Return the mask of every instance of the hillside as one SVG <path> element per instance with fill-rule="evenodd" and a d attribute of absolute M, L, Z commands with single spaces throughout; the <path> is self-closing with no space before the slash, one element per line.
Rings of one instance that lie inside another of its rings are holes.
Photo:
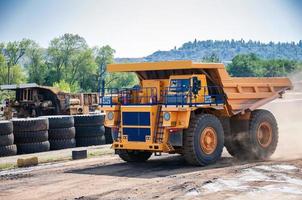
<path fill-rule="evenodd" d="M 190 60 L 199 61 L 214 54 L 219 57 L 219 60 L 224 62 L 231 61 L 233 57 L 239 54 L 243 54 L 254 53 L 261 58 L 266 59 L 285 59 L 302 61 L 302 39 L 297 43 L 293 42 L 289 43 L 288 42 L 284 43 L 280 42 L 276 43 L 271 42 L 269 43 L 264 43 L 257 41 L 247 41 L 241 40 L 237 41 L 233 40 L 216 41 L 210 40 L 202 41 L 194 40 L 183 44 L 181 47 L 172 49 L 168 51 L 157 51 L 152 54 L 142 58 L 116 58 L 115 61 L 118 62 L 146 62 L 170 60 Z"/>

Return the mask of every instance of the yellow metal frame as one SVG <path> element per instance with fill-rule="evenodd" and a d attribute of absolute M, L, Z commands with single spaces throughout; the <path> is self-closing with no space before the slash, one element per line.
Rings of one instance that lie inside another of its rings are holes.
<path fill-rule="evenodd" d="M 123 121 L 122 116 L 123 116 L 122 112 L 149 112 L 150 114 L 150 125 L 148 126 L 135 126 L 123 125 L 123 123 L 120 124 L 120 141 L 116 142 L 113 143 L 113 148 L 118 149 L 123 149 L 140 150 L 161 151 L 163 151 L 163 145 L 161 144 L 156 143 L 151 139 L 155 137 L 156 120 L 158 105 L 151 105 L 149 106 L 121 106 L 120 110 L 121 116 L 121 122 Z M 127 136 L 123 134 L 123 128 L 150 128 L 150 135 L 146 140 L 145 142 L 136 142 L 128 141 L 128 140 Z"/>
<path fill-rule="evenodd" d="M 155 62 L 135 63 L 115 64 L 111 64 L 107 66 L 107 71 L 110 72 L 127 72 L 144 71 L 148 71 L 153 70 L 151 71 L 161 70 L 165 70 L 186 69 L 221 69 L 225 66 L 221 63 L 195 63 L 191 61 L 185 60 L 183 61 L 175 61 Z"/>

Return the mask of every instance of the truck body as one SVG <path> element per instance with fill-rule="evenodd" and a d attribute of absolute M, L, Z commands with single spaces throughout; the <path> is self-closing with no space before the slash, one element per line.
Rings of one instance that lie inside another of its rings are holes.
<path fill-rule="evenodd" d="M 253 157 L 261 158 L 268 157 L 273 149 L 265 149 L 267 145 L 274 145 L 275 131 L 275 126 L 268 111 L 260 111 L 256 109 L 275 99 L 280 98 L 285 91 L 292 88 L 292 84 L 288 78 L 237 78 L 229 76 L 223 64 L 217 63 L 195 63 L 191 61 L 172 61 L 168 62 L 112 64 L 107 67 L 108 72 L 135 72 L 139 79 L 139 85 L 132 88 L 105 88 L 105 94 L 100 97 L 100 109 L 106 113 L 105 126 L 111 127 L 114 141 L 112 146 L 123 160 L 130 161 L 146 161 L 152 153 L 182 153 L 188 162 L 195 165 L 203 165 L 212 163 L 219 158 L 224 144 L 233 156 L 241 157 L 240 153 L 245 154 L 253 154 Z M 254 155 L 251 136 L 255 134 L 258 147 L 263 149 L 267 156 Z M 256 114 L 269 119 L 258 125 L 256 133 L 252 133 L 252 124 Z M 240 141 L 239 136 L 245 138 Z"/>
<path fill-rule="evenodd" d="M 55 87 L 41 86 L 34 83 L 28 83 L 30 84 L 10 85 L 1 85 L 0 90 L 15 91 L 15 99 L 6 100 L 7 108 L 5 109 L 13 111 L 15 112 L 10 114 L 16 114 L 16 117 L 35 117 L 45 115 L 61 115 L 88 114 L 90 109 L 95 109 L 98 105 L 98 93 L 83 93 L 73 94 L 61 91 Z"/>

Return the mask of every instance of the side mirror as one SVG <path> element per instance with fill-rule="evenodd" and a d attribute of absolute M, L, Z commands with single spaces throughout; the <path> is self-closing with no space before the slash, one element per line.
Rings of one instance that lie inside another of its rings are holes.
<path fill-rule="evenodd" d="M 200 79 L 199 81 L 197 77 L 193 77 L 192 80 L 192 85 L 193 83 L 192 88 L 192 93 L 195 95 L 197 95 L 199 90 L 201 89 L 201 83 Z"/>

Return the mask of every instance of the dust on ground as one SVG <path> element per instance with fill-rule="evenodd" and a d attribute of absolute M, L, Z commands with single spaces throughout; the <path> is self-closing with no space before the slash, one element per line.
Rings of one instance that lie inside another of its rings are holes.
<path fill-rule="evenodd" d="M 296 84 L 300 81 L 302 81 L 302 72 L 293 76 L 291 79 L 294 84 L 294 90 L 285 93 L 282 99 L 278 99 L 270 103 L 263 107 L 263 108 L 271 111 L 275 116 L 277 120 L 279 129 L 279 140 L 276 152 L 275 153 L 272 158 L 277 159 L 302 158 L 302 98 L 302 85 Z"/>

